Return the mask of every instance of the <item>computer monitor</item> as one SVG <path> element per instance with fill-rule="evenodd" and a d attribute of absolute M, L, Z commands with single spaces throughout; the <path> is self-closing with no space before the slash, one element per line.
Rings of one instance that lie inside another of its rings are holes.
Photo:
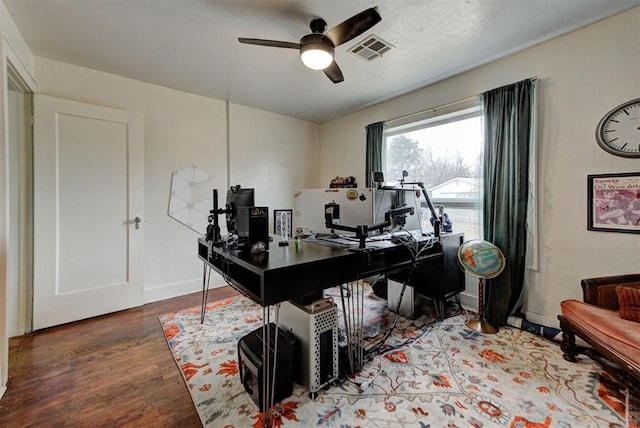
<path fill-rule="evenodd" d="M 334 203 L 339 205 L 340 217 L 333 222 L 346 226 L 373 225 L 373 205 L 371 188 L 308 188 L 306 189 L 296 189 L 294 196 L 294 210 L 293 214 L 294 230 L 296 234 L 331 234 L 331 230 L 326 228 L 325 217 L 325 205 Z M 340 234 L 353 235 L 354 233 L 340 231 Z"/>
<path fill-rule="evenodd" d="M 227 210 L 226 218 L 227 230 L 229 234 L 238 234 L 237 225 L 237 215 L 239 207 L 250 207 L 255 206 L 254 195 L 254 188 L 243 188 L 239 185 L 231 186 L 227 192 L 225 209 Z"/>
<path fill-rule="evenodd" d="M 420 189 L 411 187 L 405 188 L 399 187 L 396 189 L 375 189 L 374 194 L 374 221 L 376 224 L 384 222 L 387 211 L 405 206 L 414 208 L 414 213 L 399 217 L 391 217 L 392 228 L 402 227 L 407 230 L 421 230 L 420 212 L 421 198 Z"/>

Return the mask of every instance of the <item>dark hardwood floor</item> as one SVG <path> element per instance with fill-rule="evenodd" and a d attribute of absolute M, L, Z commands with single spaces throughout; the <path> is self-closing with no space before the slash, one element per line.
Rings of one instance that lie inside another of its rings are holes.
<path fill-rule="evenodd" d="M 99 317 L 47 329 L 23 336 L 11 338 L 9 342 L 9 370 L 8 389 L 0 402 L 0 427 L 113 427 L 117 426 L 144 427 L 197 427 L 201 424 L 185 384 L 168 348 L 157 316 L 201 304 L 201 293 L 195 293 Z M 238 294 L 230 286 L 210 290 L 208 302 Z"/>

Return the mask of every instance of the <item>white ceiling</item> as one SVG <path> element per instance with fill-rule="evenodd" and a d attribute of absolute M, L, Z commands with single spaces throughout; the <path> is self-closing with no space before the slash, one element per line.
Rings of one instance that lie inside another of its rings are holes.
<path fill-rule="evenodd" d="M 155 84 L 320 123 L 432 83 L 557 36 L 640 4 L 639 0 L 273 0 L 2 0 L 34 54 Z M 334 85 L 322 72 L 306 69 L 295 50 L 239 44 L 237 37 L 258 38 L 296 42 L 310 32 L 308 24 L 315 16 L 324 18 L 329 28 L 372 6 L 378 6 L 382 21 L 362 36 L 337 48 L 335 58 L 342 70 L 346 81 Z M 371 63 L 346 52 L 349 48 L 371 33 L 396 46 L 391 52 Z"/>

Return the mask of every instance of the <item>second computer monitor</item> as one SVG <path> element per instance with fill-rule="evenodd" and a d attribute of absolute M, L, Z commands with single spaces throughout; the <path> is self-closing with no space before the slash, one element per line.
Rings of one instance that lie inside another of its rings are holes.
<path fill-rule="evenodd" d="M 250 207 L 255 206 L 254 195 L 254 188 L 243 188 L 239 185 L 235 186 L 231 186 L 227 192 L 225 209 L 228 210 L 226 217 L 227 231 L 231 234 L 237 234 L 237 213 L 239 207 Z"/>
<path fill-rule="evenodd" d="M 396 229 L 400 227 L 407 230 L 422 230 L 421 223 L 421 200 L 423 199 L 419 188 L 408 187 L 404 188 L 400 187 L 396 189 L 375 189 L 373 201 L 374 211 L 374 223 L 378 224 L 385 221 L 385 215 L 389 210 L 405 206 L 414 208 L 414 213 L 404 216 L 404 224 L 401 224 L 403 221 L 396 217 L 391 218 L 392 228 Z"/>

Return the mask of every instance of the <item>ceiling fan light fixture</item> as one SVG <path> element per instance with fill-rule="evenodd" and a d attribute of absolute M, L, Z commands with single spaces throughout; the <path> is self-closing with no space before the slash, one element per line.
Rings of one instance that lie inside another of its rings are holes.
<path fill-rule="evenodd" d="M 382 19 L 375 6 L 361 12 L 349 18 L 326 32 L 327 24 L 322 18 L 314 18 L 310 23 L 309 29 L 313 32 L 302 37 L 299 43 L 266 39 L 238 38 L 239 43 L 254 45 L 298 50 L 302 61 L 309 69 L 322 70 L 327 77 L 335 84 L 345 81 L 340 67 L 334 60 L 334 54 L 335 48 L 361 35 L 378 23 Z"/>
<path fill-rule="evenodd" d="M 320 34 L 311 34 L 304 37 L 301 41 L 300 56 L 303 63 L 309 68 L 316 70 L 323 70 L 329 66 L 333 62 L 334 52 L 334 48 L 330 40 Z"/>
<path fill-rule="evenodd" d="M 330 53 L 325 50 L 321 49 L 310 49 L 301 53 L 301 59 L 304 64 L 309 68 L 316 70 L 322 70 L 328 67 L 333 61 L 333 57 Z"/>

